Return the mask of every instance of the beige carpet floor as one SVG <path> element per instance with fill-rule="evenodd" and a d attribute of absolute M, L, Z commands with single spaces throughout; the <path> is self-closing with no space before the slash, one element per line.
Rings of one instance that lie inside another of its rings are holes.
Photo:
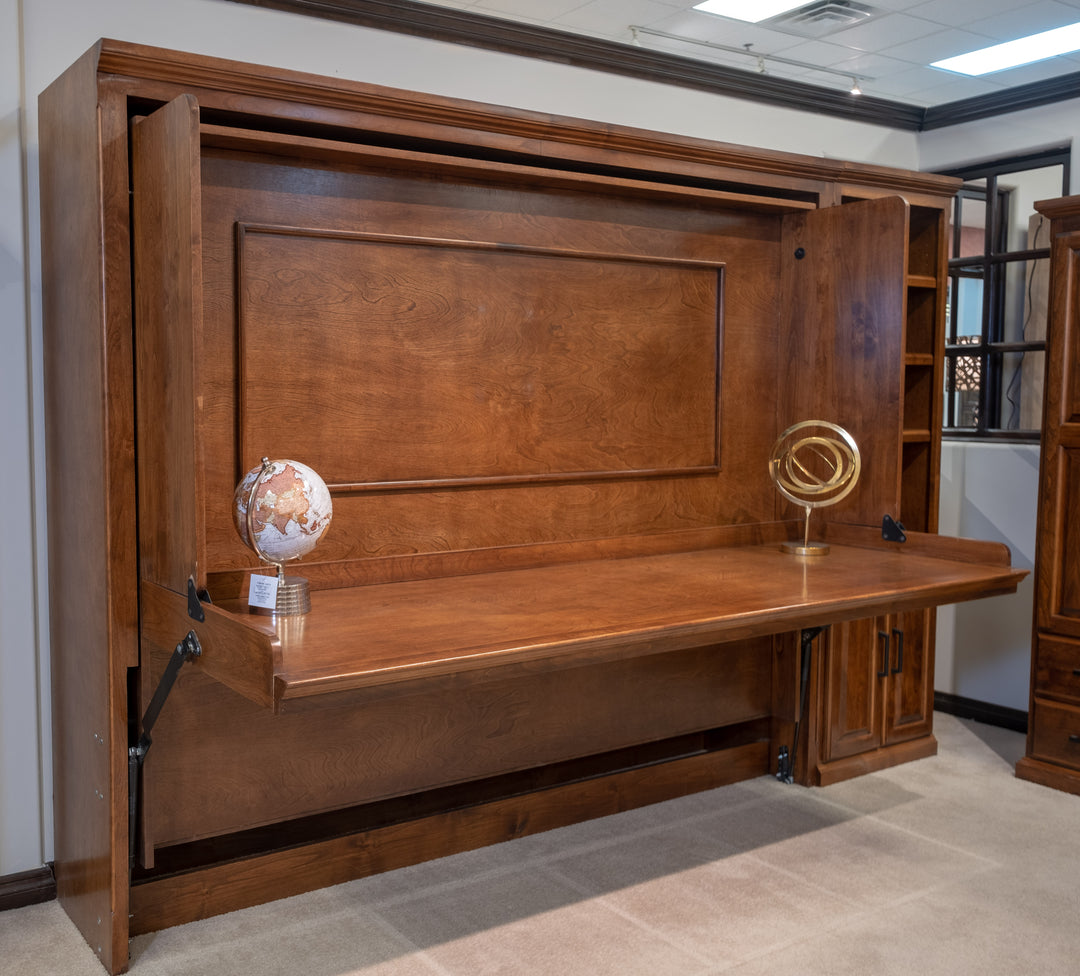
<path fill-rule="evenodd" d="M 1014 779 L 1012 765 L 1023 751 L 1023 736 L 938 714 L 939 756 L 823 789 L 805 789 L 760 779 L 137 938 L 131 944 L 134 976 L 496 976 L 710 976 L 891 976 L 1021 976 L 1080 973 L 1080 798 Z M 22 976 L 90 976 L 103 972 L 56 902 L 0 914 L 0 973 Z"/>

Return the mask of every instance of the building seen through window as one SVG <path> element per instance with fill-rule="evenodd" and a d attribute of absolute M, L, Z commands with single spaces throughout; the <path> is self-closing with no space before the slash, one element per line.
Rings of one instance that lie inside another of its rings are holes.
<path fill-rule="evenodd" d="M 1068 194 L 1069 150 L 1060 149 L 968 167 L 950 172 L 965 181 L 954 202 L 950 247 L 945 358 L 945 436 L 1038 439 L 1041 422 L 1050 250 L 1048 221 L 1035 211 L 1034 202 Z"/>

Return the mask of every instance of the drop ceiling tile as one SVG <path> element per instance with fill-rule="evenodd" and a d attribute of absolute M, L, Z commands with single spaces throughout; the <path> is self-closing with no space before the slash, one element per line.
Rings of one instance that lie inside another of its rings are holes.
<path fill-rule="evenodd" d="M 974 21 L 966 25 L 969 30 L 992 37 L 997 41 L 1007 41 L 1063 26 L 1080 21 L 1080 11 L 1053 0 L 1045 0 Z"/>
<path fill-rule="evenodd" d="M 954 29 L 946 29 L 941 32 L 885 48 L 880 52 L 900 59 L 928 65 L 938 60 L 977 49 L 987 44 L 988 40 L 986 36 L 969 31 Z"/>
<path fill-rule="evenodd" d="M 581 32 L 607 37 L 628 36 L 629 25 L 647 26 L 672 15 L 672 7 L 652 0 L 591 0 L 557 19 L 559 29 Z"/>
<path fill-rule="evenodd" d="M 554 20 L 582 6 L 586 0 L 544 0 L 543 4 L 532 0 L 478 0 L 475 9 L 479 12 L 484 12 L 499 16 L 506 16 L 525 21 L 536 23 Z"/>
<path fill-rule="evenodd" d="M 910 9 L 908 13 L 942 25 L 956 27 L 967 27 L 975 21 L 1009 11 L 1019 10 L 1027 6 L 1030 0 L 950 0 L 946 2 L 939 0 L 920 0 L 918 5 Z"/>
<path fill-rule="evenodd" d="M 819 40 L 801 41 L 791 46 L 778 49 L 774 52 L 784 57 L 820 66 L 830 66 L 835 63 L 848 60 L 852 54 L 850 50 L 837 44 Z"/>
<path fill-rule="evenodd" d="M 915 67 L 921 67 L 908 62 L 873 53 L 861 53 L 853 57 L 843 61 L 835 63 L 831 66 L 840 71 L 848 71 L 865 77 L 884 78 L 906 72 Z"/>
<path fill-rule="evenodd" d="M 835 43 L 865 51 L 875 51 L 928 35 L 940 30 L 940 26 L 923 19 L 900 13 L 888 13 L 863 23 L 828 35 L 824 39 Z"/>
<path fill-rule="evenodd" d="M 1008 87 L 1042 81 L 1062 75 L 1063 59 L 1057 58 L 1053 58 L 982 76 L 982 77 Z M 1080 70 L 1080 65 L 1070 62 L 1065 68 L 1065 73 Z M 1080 83 L 1077 83 L 1077 95 L 1080 96 Z"/>

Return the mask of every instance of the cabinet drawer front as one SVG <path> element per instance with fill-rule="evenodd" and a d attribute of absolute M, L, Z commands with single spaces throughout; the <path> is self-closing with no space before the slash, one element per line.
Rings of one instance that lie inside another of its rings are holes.
<path fill-rule="evenodd" d="M 1080 642 L 1069 641 L 1056 638 L 1048 638 L 1040 635 L 1037 648 L 1035 678 L 1035 693 L 1080 704 Z"/>
<path fill-rule="evenodd" d="M 1039 702 L 1035 705 L 1033 720 L 1033 736 L 1031 753 L 1035 758 L 1080 769 L 1080 708 Z"/>

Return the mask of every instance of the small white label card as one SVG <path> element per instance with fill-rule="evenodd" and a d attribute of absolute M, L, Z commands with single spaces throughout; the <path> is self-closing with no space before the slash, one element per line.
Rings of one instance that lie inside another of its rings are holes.
<path fill-rule="evenodd" d="M 253 574 L 250 578 L 249 606 L 272 610 L 276 609 L 278 584 L 279 580 L 276 575 L 269 576 Z"/>

